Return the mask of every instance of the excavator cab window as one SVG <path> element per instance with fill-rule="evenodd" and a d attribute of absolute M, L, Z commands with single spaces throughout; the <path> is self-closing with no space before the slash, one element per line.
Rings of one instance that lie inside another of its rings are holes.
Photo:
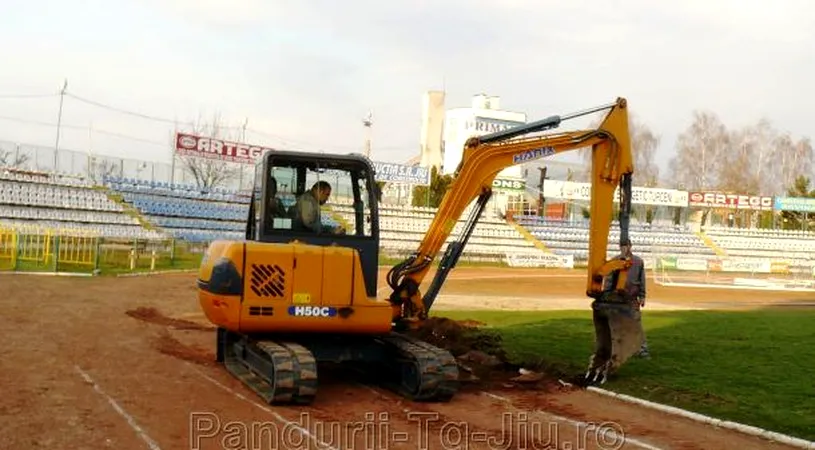
<path fill-rule="evenodd" d="M 263 168 L 256 175 L 253 207 L 254 221 L 263 223 L 263 234 L 268 236 L 275 235 L 299 236 L 310 235 L 329 236 L 339 240 L 351 237 L 362 238 L 375 238 L 372 219 L 376 201 L 376 188 L 371 172 L 370 166 L 355 158 L 327 156 L 323 158 L 267 155 L 262 164 Z"/>

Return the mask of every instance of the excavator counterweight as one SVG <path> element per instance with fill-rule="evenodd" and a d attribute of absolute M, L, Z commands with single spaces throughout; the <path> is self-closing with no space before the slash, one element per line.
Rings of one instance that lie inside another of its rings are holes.
<path fill-rule="evenodd" d="M 593 300 L 597 346 L 586 380 L 601 381 L 623 363 L 640 344 L 639 321 L 624 290 L 630 260 L 606 259 L 615 190 L 620 188 L 620 237 L 628 237 L 632 164 L 626 100 L 619 99 L 613 103 L 572 114 L 553 117 L 489 135 L 468 139 L 453 181 L 415 253 L 389 271 L 387 281 L 392 291 L 387 299 L 376 298 L 380 236 L 377 186 L 373 166 L 366 156 L 268 150 L 257 163 L 244 240 L 211 242 L 198 274 L 199 302 L 207 318 L 217 326 L 217 359 L 231 373 L 269 403 L 310 403 L 318 393 L 318 363 L 352 363 L 387 388 L 416 401 L 448 401 L 459 389 L 457 364 L 451 353 L 404 333 L 424 322 L 450 271 L 454 268 L 492 193 L 492 180 L 506 167 L 586 147 L 592 151 L 591 217 L 586 292 Z M 438 270 L 424 295 L 419 287 L 461 214 L 476 201 L 459 239 L 451 243 L 438 261 Z M 594 129 L 526 136 L 559 127 L 567 119 L 608 110 L 605 120 Z M 326 204 L 333 191 L 346 197 L 343 215 Z M 616 281 L 608 290 L 604 282 L 614 273 Z"/>

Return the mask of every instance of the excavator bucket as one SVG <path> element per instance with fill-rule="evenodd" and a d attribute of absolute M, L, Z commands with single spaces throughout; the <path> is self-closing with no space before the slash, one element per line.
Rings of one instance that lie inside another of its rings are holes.
<path fill-rule="evenodd" d="M 633 302 L 627 301 L 617 294 L 610 294 L 605 298 L 592 302 L 593 317 L 595 332 L 595 347 L 584 382 L 589 385 L 596 384 L 603 384 L 611 373 L 612 374 L 630 358 L 639 352 L 644 342 L 644 334 L 642 326 L 640 308 Z"/>

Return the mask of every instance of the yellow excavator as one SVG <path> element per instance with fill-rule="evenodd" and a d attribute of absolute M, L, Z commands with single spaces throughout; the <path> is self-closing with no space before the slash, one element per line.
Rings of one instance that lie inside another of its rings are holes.
<path fill-rule="evenodd" d="M 386 387 L 413 401 L 449 401 L 459 389 L 459 367 L 451 353 L 405 333 L 426 321 L 433 302 L 462 253 L 492 193 L 492 181 L 502 169 L 571 150 L 590 148 L 592 152 L 592 174 L 589 251 L 586 293 L 592 299 L 596 336 L 595 351 L 584 379 L 587 384 L 602 382 L 639 349 L 643 338 L 637 312 L 623 290 L 630 261 L 606 257 L 616 188 L 620 188 L 619 222 L 622 240 L 627 240 L 633 170 L 626 99 L 619 98 L 613 103 L 562 116 L 556 116 L 468 140 L 452 182 L 415 253 L 388 271 L 387 281 L 392 293 L 386 298 L 377 298 L 380 221 L 377 187 L 373 165 L 365 156 L 281 151 L 267 151 L 257 164 L 244 241 L 212 241 L 206 252 L 198 274 L 198 299 L 207 319 L 217 326 L 217 361 L 270 404 L 309 404 L 317 394 L 319 362 L 354 363 Z M 594 129 L 525 136 L 556 128 L 565 120 L 607 110 L 604 121 Z M 348 216 L 325 224 L 314 220 L 332 192 L 350 199 Z M 475 202 L 459 239 L 451 243 L 438 261 L 437 272 L 425 293 L 419 288 L 463 212 Z M 616 272 L 616 286 L 604 290 L 604 282 Z"/>

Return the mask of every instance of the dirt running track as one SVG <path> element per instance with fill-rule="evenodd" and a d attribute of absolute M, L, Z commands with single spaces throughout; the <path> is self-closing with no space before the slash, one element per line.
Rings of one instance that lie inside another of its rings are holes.
<path fill-rule="evenodd" d="M 90 279 L 16 275 L 0 275 L 0 331 L 4 339 L 0 351 L 0 384 L 3 388 L 0 410 L 0 449 L 219 449 L 332 448 L 339 449 L 450 449 L 454 448 L 535 449 L 780 449 L 788 447 L 632 406 L 594 393 L 549 385 L 538 388 L 468 386 L 448 404 L 412 404 L 380 389 L 357 383 L 347 374 L 322 370 L 318 399 L 310 408 L 268 407 L 213 363 L 214 331 L 201 318 L 195 295 L 194 274 Z M 569 273 L 543 272 L 476 269 L 457 269 L 444 290 L 437 307 L 558 307 L 585 308 L 588 303 L 582 296 L 584 279 Z M 725 307 L 735 307 L 749 292 L 666 290 L 652 285 L 651 302 L 654 308 L 693 307 L 692 297 Z M 176 321 L 125 314 L 139 308 L 153 308 Z M 805 300 L 806 294 L 777 296 L 776 301 Z M 761 293 L 762 302 L 773 301 L 773 293 Z M 601 424 L 608 431 L 604 434 L 596 431 Z"/>

